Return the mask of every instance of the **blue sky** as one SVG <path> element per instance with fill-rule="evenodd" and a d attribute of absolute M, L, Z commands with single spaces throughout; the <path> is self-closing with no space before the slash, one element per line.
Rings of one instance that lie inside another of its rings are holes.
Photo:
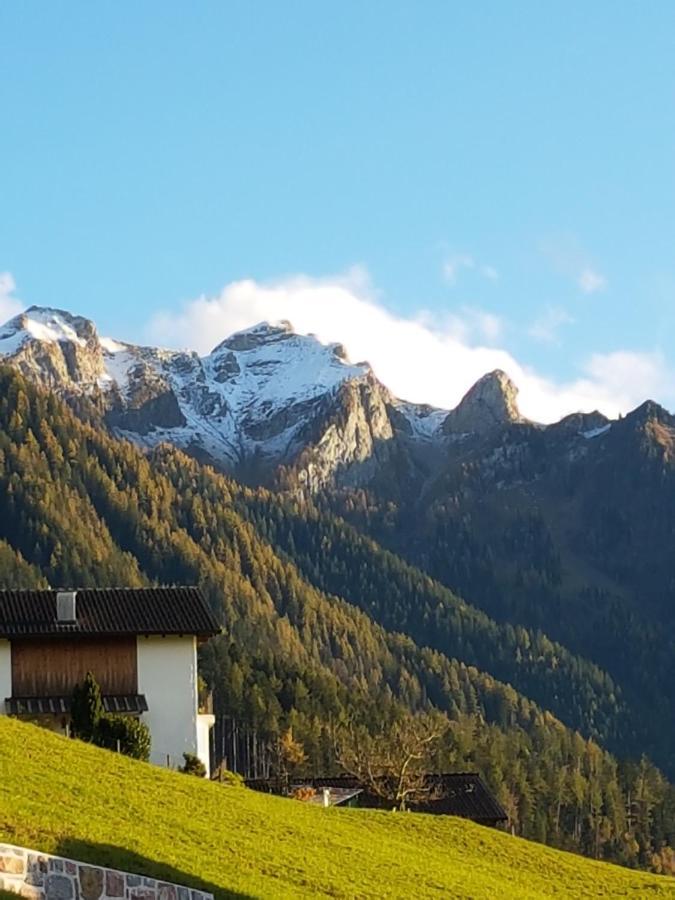
<path fill-rule="evenodd" d="M 93 317 L 104 332 L 132 340 L 190 341 L 202 349 L 222 336 L 212 331 L 246 321 L 246 312 L 299 310 L 287 288 L 306 275 L 299 327 L 352 343 L 370 338 L 376 371 L 383 335 L 360 326 L 358 304 L 349 331 L 321 318 L 327 284 L 345 287 L 369 308 L 439 336 L 446 352 L 461 347 L 456 367 L 427 374 L 450 379 L 448 404 L 483 364 L 503 359 L 519 379 L 546 386 L 535 411 L 543 418 L 572 404 L 626 408 L 646 391 L 675 406 L 675 99 L 675 5 L 669 2 L 525 3 L 373 2 L 82 3 L 0 4 L 0 273 L 0 312 L 28 303 L 61 307 Z M 200 296 L 219 304 L 220 318 L 198 316 Z M 232 287 L 245 282 L 260 290 L 238 296 L 232 313 Z M 398 392 L 424 392 L 402 378 Z M 463 356 L 463 349 L 495 352 Z"/>

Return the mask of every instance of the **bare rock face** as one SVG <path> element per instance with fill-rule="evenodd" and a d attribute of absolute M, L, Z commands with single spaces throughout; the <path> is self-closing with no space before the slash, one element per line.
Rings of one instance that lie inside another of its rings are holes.
<path fill-rule="evenodd" d="M 442 429 L 445 434 L 469 434 L 484 435 L 507 425 L 524 421 L 517 407 L 517 389 L 509 377 L 502 370 L 496 370 L 480 378 L 465 395 L 458 406 L 449 413 L 443 424 Z"/>
<path fill-rule="evenodd" d="M 104 374 L 103 356 L 96 328 L 90 320 L 61 310 L 32 307 L 8 322 L 0 331 L 0 352 L 3 352 L 3 344 L 9 349 L 13 364 L 26 376 L 38 381 L 47 387 L 59 389 L 69 385 L 93 387 Z"/>
<path fill-rule="evenodd" d="M 395 438 L 395 433 L 389 414 L 391 395 L 369 372 L 364 378 L 345 382 L 322 417 L 311 426 L 316 435 L 314 440 L 309 439 L 307 444 L 294 463 L 299 483 L 311 493 L 330 483 L 353 486 L 366 484 L 374 474 L 377 467 L 389 459 Z"/>
<path fill-rule="evenodd" d="M 134 405 L 126 404 L 113 405 L 106 414 L 105 419 L 108 425 L 125 433 L 132 433 L 142 436 L 147 436 L 157 429 L 171 429 L 185 426 L 186 422 L 173 391 L 165 390 L 148 396 Z"/>

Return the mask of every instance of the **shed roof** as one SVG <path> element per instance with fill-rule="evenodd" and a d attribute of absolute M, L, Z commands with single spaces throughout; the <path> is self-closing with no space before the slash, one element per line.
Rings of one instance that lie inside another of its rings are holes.
<path fill-rule="evenodd" d="M 506 821 L 508 817 L 504 809 L 485 784 L 478 773 L 444 773 L 427 775 L 427 784 L 432 790 L 429 798 L 410 805 L 417 810 L 428 812 L 434 812 L 465 817 L 477 822 L 493 822 Z M 328 787 L 341 788 L 360 786 L 358 780 L 351 776 L 337 776 L 311 779 L 311 784 L 316 788 Z"/>
<path fill-rule="evenodd" d="M 437 784 L 438 794 L 426 804 L 427 811 L 436 811 L 472 819 L 476 821 L 506 821 L 508 817 L 504 809 L 477 773 L 447 773 L 436 776 L 430 776 L 429 780 Z"/>
<path fill-rule="evenodd" d="M 81 589 L 76 591 L 76 620 L 71 623 L 58 622 L 56 613 L 57 590 L 20 591 L 6 590 L 0 592 L 0 638 L 78 636 L 168 635 L 195 635 L 199 637 L 209 637 L 219 633 L 220 627 L 197 587 L 162 587 L 143 589 L 118 588 L 104 589 Z"/>

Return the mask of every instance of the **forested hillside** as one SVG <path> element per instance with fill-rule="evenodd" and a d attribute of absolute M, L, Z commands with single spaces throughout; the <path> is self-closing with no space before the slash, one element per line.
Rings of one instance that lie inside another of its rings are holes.
<path fill-rule="evenodd" d="M 661 408 L 649 402 L 591 438 L 574 437 L 578 423 L 566 422 L 544 429 L 521 423 L 484 437 L 466 441 L 412 500 L 395 495 L 395 481 L 356 491 L 325 492 L 318 502 L 345 517 L 362 533 L 372 537 L 503 624 L 543 632 L 576 655 L 592 662 L 607 674 L 632 723 L 615 745 L 650 752 L 669 773 L 675 772 L 675 645 L 673 627 L 675 612 L 675 567 L 672 551 L 675 490 L 675 419 Z"/>
<path fill-rule="evenodd" d="M 565 647 L 551 641 L 542 631 L 498 623 L 462 600 L 441 584 L 385 550 L 340 519 L 318 512 L 309 501 L 280 497 L 262 490 L 252 491 L 241 489 L 232 492 L 237 511 L 254 523 L 258 531 L 298 567 L 309 580 L 323 590 L 349 600 L 387 628 L 407 634 L 418 643 L 485 669 L 551 710 L 571 726 L 605 742 L 626 741 L 635 725 L 627 716 L 623 700 L 609 676 L 593 664 L 571 654 Z"/>
<path fill-rule="evenodd" d="M 675 794 L 665 779 L 645 758 L 632 764 L 617 761 L 590 737 L 594 734 L 614 740 L 626 729 L 623 701 L 606 674 L 540 634 L 499 625 L 420 573 L 332 519 L 307 513 L 308 530 L 294 533 L 302 516 L 269 494 L 247 490 L 169 447 L 161 447 L 150 457 L 77 418 L 52 395 L 41 393 L 11 370 L 0 371 L 0 580 L 3 587 L 172 584 L 199 584 L 224 624 L 224 634 L 205 648 L 202 670 L 214 691 L 218 714 L 232 717 L 270 743 L 289 724 L 308 752 L 308 769 L 322 772 L 333 765 L 331 727 L 351 715 L 375 728 L 408 710 L 440 709 L 452 724 L 439 766 L 480 769 L 508 810 L 518 833 L 590 854 L 660 869 L 669 864 L 668 844 L 675 842 Z M 331 563 L 319 565 L 315 540 L 322 534 L 324 556 Z"/>

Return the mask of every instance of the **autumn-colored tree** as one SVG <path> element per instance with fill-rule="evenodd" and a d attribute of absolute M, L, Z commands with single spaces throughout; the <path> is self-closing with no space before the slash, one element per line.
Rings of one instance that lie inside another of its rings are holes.
<path fill-rule="evenodd" d="M 278 749 L 280 774 L 286 782 L 307 759 L 307 756 L 302 743 L 294 738 L 292 728 L 288 727 L 281 735 L 278 742 Z"/>
<path fill-rule="evenodd" d="M 408 804 L 430 799 L 435 795 L 437 790 L 431 777 L 434 773 L 435 754 L 443 737 L 448 732 L 449 724 L 445 717 L 435 714 L 422 713 L 415 715 L 403 716 L 386 730 L 371 733 L 367 728 L 350 725 L 343 728 L 337 734 L 336 753 L 339 764 L 346 773 L 353 776 L 369 791 L 386 801 L 391 802 L 395 809 L 405 810 Z"/>

